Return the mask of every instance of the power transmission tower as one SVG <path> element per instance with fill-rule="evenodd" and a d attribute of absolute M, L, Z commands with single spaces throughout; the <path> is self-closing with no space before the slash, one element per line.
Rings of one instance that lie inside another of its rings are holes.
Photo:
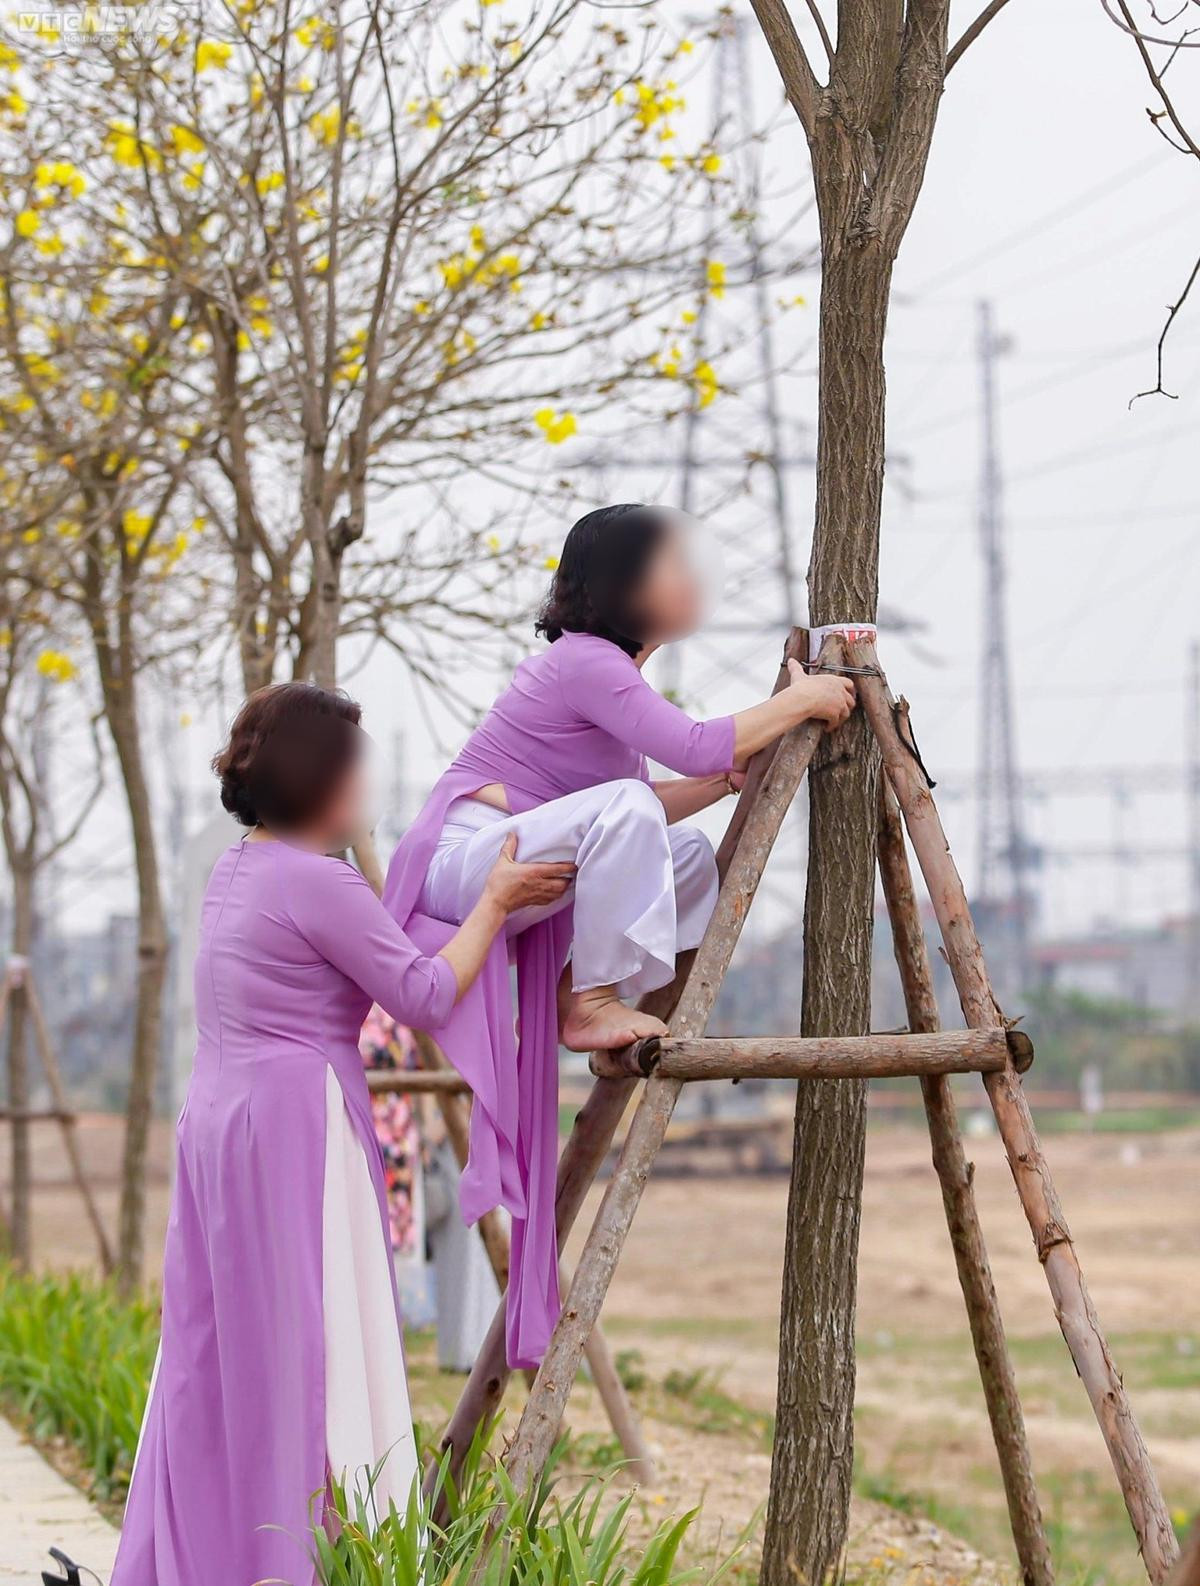
<path fill-rule="evenodd" d="M 1014 977 L 1020 987 L 1029 985 L 1031 901 L 1026 877 L 1034 856 L 1025 836 L 1012 700 L 1006 600 L 1006 570 L 1002 507 L 1002 478 L 999 454 L 996 361 L 1009 345 L 995 330 L 991 303 L 985 300 L 978 304 L 978 348 L 983 419 L 979 519 L 983 574 L 983 646 L 981 651 L 978 833 L 979 897 L 981 905 L 1011 943 Z"/>

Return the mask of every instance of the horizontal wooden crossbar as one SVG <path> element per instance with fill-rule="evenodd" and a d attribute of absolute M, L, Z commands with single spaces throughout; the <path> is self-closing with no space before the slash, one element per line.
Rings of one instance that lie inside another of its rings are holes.
<path fill-rule="evenodd" d="M 392 1094 L 432 1094 L 451 1095 L 470 1094 L 470 1086 L 456 1071 L 447 1068 L 443 1070 L 381 1070 L 369 1071 L 366 1076 L 369 1090 L 373 1093 Z"/>
<path fill-rule="evenodd" d="M 999 1027 L 923 1033 L 888 1033 L 854 1037 L 677 1038 L 652 1036 L 619 1051 L 592 1054 L 592 1071 L 603 1077 L 656 1075 L 682 1081 L 784 1078 L 789 1079 L 861 1077 L 866 1078 L 1002 1071 L 1010 1056 L 1020 1072 L 1033 1062 L 1033 1044 L 1024 1032 Z"/>
<path fill-rule="evenodd" d="M 62 1123 L 71 1123 L 75 1121 L 76 1114 L 69 1110 L 55 1107 L 37 1108 L 13 1108 L 6 1106 L 0 1108 L 0 1122 L 33 1122 L 52 1121 Z"/>

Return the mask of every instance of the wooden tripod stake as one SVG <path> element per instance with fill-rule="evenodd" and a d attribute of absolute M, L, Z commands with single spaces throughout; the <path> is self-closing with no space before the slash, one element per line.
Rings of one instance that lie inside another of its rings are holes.
<path fill-rule="evenodd" d="M 70 1168 L 95 1236 L 102 1269 L 106 1274 L 112 1271 L 113 1261 L 110 1241 L 84 1168 L 76 1134 L 76 1115 L 70 1106 L 32 971 L 27 961 L 15 956 L 10 958 L 5 969 L 0 997 L 0 1029 L 2 1033 L 10 1002 L 18 996 L 24 999 L 44 1074 L 53 1102 L 52 1107 L 24 1113 L 24 1121 L 53 1121 L 58 1124 Z M 10 1112 L 8 1116 L 15 1122 L 18 1115 Z"/>
<path fill-rule="evenodd" d="M 723 882 L 713 918 L 696 955 L 682 957 L 674 986 L 654 1007 L 671 1021 L 671 1037 L 620 1053 L 594 1055 L 597 1082 L 560 1160 L 558 1216 L 560 1239 L 570 1229 L 640 1074 L 648 1077 L 505 1463 L 518 1490 L 535 1481 L 550 1454 L 569 1392 L 683 1084 L 690 1080 L 731 1079 L 766 1073 L 806 1077 L 900 1073 L 920 1077 L 937 1170 L 1025 1586 L 1053 1586 L 1053 1569 L 1034 1483 L 1024 1423 L 948 1079 L 950 1072 L 980 1072 L 1054 1300 L 1057 1317 L 1105 1438 L 1151 1582 L 1165 1584 L 1179 1550 L 1159 1485 L 1088 1293 L 1019 1079 L 1033 1054 L 1027 1038 L 1011 1029 L 995 1000 L 965 895 L 907 724 L 907 706 L 893 702 L 871 644 L 846 645 L 830 636 L 821 652 L 821 665 L 854 667 L 862 707 L 881 751 L 887 781 L 877 849 L 909 1020 L 909 1034 L 890 1037 L 705 1041 L 703 1032 L 780 825 L 820 736 L 810 724 L 795 730 L 756 760 L 717 859 Z M 927 883 L 968 1031 L 942 1034 L 901 825 L 901 815 Z M 460 1456 L 479 1422 L 497 1407 L 505 1381 L 502 1313 L 493 1328 L 443 1441 Z M 795 629 L 784 655 L 806 655 L 806 635 Z"/>

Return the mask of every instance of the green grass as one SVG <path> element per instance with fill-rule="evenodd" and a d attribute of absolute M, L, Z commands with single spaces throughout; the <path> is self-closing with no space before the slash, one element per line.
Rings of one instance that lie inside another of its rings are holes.
<path fill-rule="evenodd" d="M 635 1495 L 616 1496 L 607 1477 L 591 1476 L 564 1497 L 556 1489 L 556 1471 L 567 1449 L 562 1443 L 531 1493 L 519 1494 L 486 1452 L 486 1436 L 476 1441 L 457 1483 L 450 1481 L 444 1461 L 437 1487 L 427 1500 L 415 1492 L 404 1515 L 393 1507 L 382 1517 L 377 1514 L 370 1493 L 349 1499 L 344 1489 L 334 1486 L 334 1507 L 340 1520 L 332 1540 L 321 1527 L 313 1529 L 313 1557 L 321 1586 L 444 1586 L 469 1581 L 474 1586 L 714 1586 L 741 1557 L 741 1540 L 727 1557 L 684 1569 L 678 1553 L 697 1511 L 662 1521 L 645 1540 L 633 1544 L 629 1534 Z M 503 1546 L 495 1546 L 496 1527 L 502 1526 Z M 439 1516 L 439 1498 L 445 1499 L 447 1512 Z"/>
<path fill-rule="evenodd" d="M 741 1540 L 727 1555 L 683 1568 L 677 1555 L 697 1511 L 663 1521 L 636 1541 L 629 1535 L 636 1496 L 613 1491 L 611 1474 L 621 1452 L 610 1438 L 586 1435 L 563 1441 L 534 1493 L 518 1497 L 481 1442 L 473 1449 L 458 1487 L 447 1485 L 449 1517 L 435 1524 L 432 1506 L 414 1495 L 407 1513 L 378 1516 L 371 1503 L 336 1490 L 334 1504 L 341 1522 L 336 1540 L 315 1529 L 310 1543 L 321 1586 L 442 1586 L 469 1580 L 480 1586 L 712 1586 L 740 1562 Z M 0 1264 L 0 1404 L 45 1444 L 70 1445 L 70 1466 L 111 1509 L 127 1491 L 158 1338 L 158 1309 L 149 1299 L 120 1302 L 110 1286 L 76 1275 L 29 1276 Z M 462 1381 L 419 1364 L 412 1376 L 422 1382 L 424 1407 L 437 1418 L 456 1396 Z M 491 1547 L 491 1527 L 503 1515 L 504 1549 Z M 417 1335 L 415 1355 L 432 1354 L 430 1338 Z M 706 1415 L 715 1413 L 697 1383 L 696 1396 Z M 566 1477 L 566 1493 L 557 1489 L 558 1476 Z"/>
<path fill-rule="evenodd" d="M 76 1447 L 88 1471 L 95 1496 L 118 1501 L 127 1489 L 160 1328 L 157 1307 L 147 1300 L 121 1303 L 111 1288 L 77 1276 L 27 1276 L 0 1264 L 0 1400 L 43 1442 L 63 1437 Z"/>

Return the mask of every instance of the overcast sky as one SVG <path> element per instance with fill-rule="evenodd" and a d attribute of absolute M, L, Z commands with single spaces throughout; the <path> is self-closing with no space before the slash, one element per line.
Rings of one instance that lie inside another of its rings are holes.
<path fill-rule="evenodd" d="M 1181 853 L 1129 865 L 1062 859 L 1061 850 L 1126 841 L 1167 849 L 1184 838 L 1183 728 L 1188 645 L 1200 632 L 1195 606 L 1200 535 L 1197 424 L 1200 400 L 1200 298 L 1181 319 L 1169 347 L 1167 381 L 1180 400 L 1128 400 L 1153 380 L 1153 352 L 1164 314 L 1200 250 L 1200 164 L 1172 153 L 1145 120 L 1150 96 L 1132 44 L 1107 20 L 1099 0 L 1015 0 L 950 75 L 924 190 L 898 266 L 888 348 L 890 469 L 883 535 L 882 601 L 925 627 L 918 636 L 886 635 L 881 648 L 894 687 L 909 694 L 926 761 L 946 778 L 945 819 L 964 873 L 974 879 L 975 805 L 954 794 L 976 763 L 981 581 L 977 518 L 980 430 L 976 336 L 978 299 L 988 297 L 1012 348 L 998 366 L 1011 634 L 1020 762 L 1030 770 L 1139 764 L 1178 768 L 1119 810 L 1106 795 L 1031 802 L 1029 824 L 1048 852 L 1039 888 L 1047 930 L 1079 928 L 1122 913 L 1147 922 L 1186 907 L 1186 867 Z M 699 715 L 746 705 L 772 681 L 780 636 L 766 630 L 753 635 L 720 632 L 685 648 L 680 676 L 685 699 Z M 392 662 L 380 656 L 353 682 L 387 758 L 401 740 L 409 806 L 445 763 Z M 811 307 L 786 314 L 776 332 L 783 407 L 797 449 L 815 416 L 816 279 L 779 284 L 810 296 Z M 123 901 L 116 811 L 72 854 L 61 886 L 73 910 L 102 911 Z M 773 556 L 773 533 L 763 491 L 716 514 L 734 583 Z M 217 724 L 202 712 L 172 752 L 193 825 L 213 806 L 205 770 Z M 798 124 L 782 114 L 769 141 L 769 185 L 791 189 L 775 203 L 773 225 L 794 214 L 803 198 L 793 176 L 808 160 Z M 788 476 L 796 565 L 806 565 L 811 525 L 812 475 L 797 469 Z M 780 95 L 772 64 L 754 37 L 755 117 L 765 122 Z M 679 477 L 617 476 L 614 493 L 678 497 Z M 733 592 L 717 621 L 759 620 L 775 597 Z M 712 451 L 759 397 L 747 393 L 741 409 L 713 404 Z M 559 470 L 585 454 L 584 436 L 555 453 Z M 720 312 L 750 318 L 748 295 L 730 293 Z M 811 219 L 799 221 L 787 243 L 800 251 L 813 240 Z M 468 681 L 483 704 L 501 679 L 478 675 Z M 1176 69 L 1200 89 L 1200 57 Z M 975 5 L 956 4 L 953 33 L 967 24 Z M 437 729 L 451 745 L 462 734 L 445 718 Z M 667 7 L 683 28 L 693 5 Z M 793 878 L 781 873 L 775 890 L 794 891 Z M 1200 90 L 1189 95 L 1200 120 Z"/>

